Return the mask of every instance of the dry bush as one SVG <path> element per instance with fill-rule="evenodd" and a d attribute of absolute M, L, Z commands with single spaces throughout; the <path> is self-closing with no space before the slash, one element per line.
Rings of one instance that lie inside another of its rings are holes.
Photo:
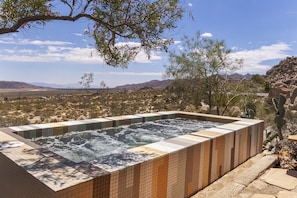
<path fill-rule="evenodd" d="M 44 99 L 37 95 L 22 100 L 12 99 L 7 102 L 0 102 L 0 126 L 8 126 L 17 125 L 25 123 L 43 123 L 57 121 L 65 121 L 101 117 L 125 115 L 140 113 L 145 113 L 169 110 L 177 110 L 196 111 L 196 107 L 194 105 L 190 96 L 186 93 L 182 94 L 182 97 L 179 96 L 166 90 L 155 90 L 126 91 L 107 90 L 90 93 L 61 94 L 53 95 Z M 14 121 L 11 119 L 6 119 L 11 111 L 18 121 Z M 23 114 L 26 118 L 22 118 Z"/>

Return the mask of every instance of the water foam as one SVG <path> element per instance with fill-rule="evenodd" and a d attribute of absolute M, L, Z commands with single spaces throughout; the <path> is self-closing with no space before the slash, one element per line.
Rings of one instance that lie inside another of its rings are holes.
<path fill-rule="evenodd" d="M 70 132 L 63 135 L 52 137 L 42 137 L 31 140 L 44 147 L 66 158 L 75 162 L 80 162 L 85 161 L 90 162 L 99 166 L 106 166 L 110 168 L 117 167 L 136 162 L 140 159 L 144 160 L 145 156 L 135 156 L 135 154 L 127 153 L 127 149 L 160 141 L 170 138 L 201 130 L 201 129 L 210 128 L 218 125 L 219 123 L 187 119 L 179 118 L 174 119 L 166 119 L 153 122 L 138 123 L 127 126 L 122 126 L 114 128 L 108 128 L 94 131 Z"/>

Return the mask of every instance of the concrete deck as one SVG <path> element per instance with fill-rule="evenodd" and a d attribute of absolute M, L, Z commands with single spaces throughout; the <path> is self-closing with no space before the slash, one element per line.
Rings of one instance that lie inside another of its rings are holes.
<path fill-rule="evenodd" d="M 277 155 L 265 155 L 262 153 L 248 160 L 244 163 L 228 173 L 207 187 L 191 197 L 192 198 L 204 198 L 208 197 L 215 198 L 227 197 L 246 198 L 284 198 L 288 197 L 293 198 L 297 198 L 297 171 L 287 170 L 285 169 L 273 168 L 274 164 L 277 159 Z"/>

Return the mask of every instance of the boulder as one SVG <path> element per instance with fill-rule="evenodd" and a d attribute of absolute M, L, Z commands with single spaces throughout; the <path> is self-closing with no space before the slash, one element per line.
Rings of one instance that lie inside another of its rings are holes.
<path fill-rule="evenodd" d="M 292 92 L 290 98 L 291 105 L 292 104 L 294 104 L 294 102 L 297 96 L 297 87 L 295 87 Z"/>
<path fill-rule="evenodd" d="M 290 110 L 297 110 L 297 97 L 295 97 L 293 103 L 291 99 L 291 103 L 289 103 L 288 108 Z"/>
<path fill-rule="evenodd" d="M 288 88 L 287 84 L 286 84 L 283 82 L 279 81 L 275 83 L 273 87 L 282 88 L 280 89 L 284 88 Z"/>
<path fill-rule="evenodd" d="M 209 113 L 209 106 L 201 106 L 199 110 L 199 112 L 204 113 Z"/>
<path fill-rule="evenodd" d="M 288 109 L 292 111 L 293 110 L 297 110 L 297 104 L 289 104 L 288 107 Z"/>
<path fill-rule="evenodd" d="M 185 107 L 185 111 L 190 112 L 192 112 L 196 110 L 196 107 L 192 104 L 190 104 Z"/>
<path fill-rule="evenodd" d="M 268 98 L 269 97 L 277 97 L 277 99 L 280 95 L 281 94 L 285 95 L 286 98 L 289 98 L 290 96 L 291 90 L 285 87 L 272 87 L 269 92 Z"/>
<path fill-rule="evenodd" d="M 209 105 L 202 101 L 201 104 L 201 108 L 200 106 L 199 112 L 204 113 L 209 113 L 210 107 Z"/>
<path fill-rule="evenodd" d="M 297 110 L 289 110 L 288 113 L 291 118 L 297 118 Z"/>
<path fill-rule="evenodd" d="M 230 109 L 230 116 L 235 117 L 239 117 L 240 116 L 242 112 L 240 108 L 236 106 L 232 106 Z"/>
<path fill-rule="evenodd" d="M 294 170 L 297 166 L 297 162 L 294 158 L 294 152 L 291 147 L 285 144 L 281 149 L 279 152 L 278 158 L 280 163 L 280 167 L 284 169 L 292 169 Z"/>

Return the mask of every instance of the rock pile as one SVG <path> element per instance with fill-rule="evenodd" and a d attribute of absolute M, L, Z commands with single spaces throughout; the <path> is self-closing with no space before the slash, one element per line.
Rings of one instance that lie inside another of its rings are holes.
<path fill-rule="evenodd" d="M 291 110 L 297 111 L 297 57 L 287 57 L 286 59 L 279 61 L 281 62 L 277 65 L 276 65 L 269 70 L 268 70 L 266 74 L 266 78 L 271 84 L 271 88 L 269 93 L 269 97 L 279 97 L 279 94 L 282 94 L 286 96 L 288 109 Z"/>
<path fill-rule="evenodd" d="M 287 119 L 286 118 L 287 124 L 283 127 L 282 132 L 284 137 L 297 133 L 296 126 L 297 122 L 297 57 L 288 57 L 281 61 L 276 65 L 269 70 L 266 74 L 266 81 L 270 82 L 271 88 L 270 87 L 269 97 L 274 97 L 278 98 L 280 94 L 285 95 L 287 99 L 285 104 Z M 274 140 L 265 145 L 273 149 L 274 151 L 278 153 L 278 157 L 279 165 L 281 168 L 297 170 L 297 144 L 285 139 L 282 142 Z M 273 126 L 265 128 L 267 133 L 272 132 L 278 130 Z"/>
<path fill-rule="evenodd" d="M 282 83 L 288 86 L 297 86 L 297 57 L 287 57 L 286 59 L 279 61 L 281 62 L 277 65 L 276 65 L 269 70 L 267 71 L 266 76 L 267 80 L 268 80 L 273 84 L 277 84 Z"/>

